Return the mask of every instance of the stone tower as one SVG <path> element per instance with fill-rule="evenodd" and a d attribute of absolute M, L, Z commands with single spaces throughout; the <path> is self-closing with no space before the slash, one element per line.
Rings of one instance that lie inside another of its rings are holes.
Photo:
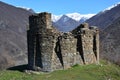
<path fill-rule="evenodd" d="M 59 69 L 66 69 L 76 64 L 84 64 L 99 63 L 99 32 L 97 28 L 95 27 L 88 27 L 90 26 L 86 23 L 82 24 L 72 31 L 70 32 L 65 33 L 57 31 L 52 25 L 51 16 L 51 14 L 49 13 L 44 12 L 39 14 L 33 15 L 29 17 L 29 29 L 27 32 L 28 51 L 28 63 L 29 69 L 41 71 L 51 71 Z"/>

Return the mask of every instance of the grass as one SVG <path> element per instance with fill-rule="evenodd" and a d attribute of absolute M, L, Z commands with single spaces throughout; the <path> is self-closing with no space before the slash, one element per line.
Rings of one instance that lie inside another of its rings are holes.
<path fill-rule="evenodd" d="M 0 80 L 120 80 L 120 67 L 116 65 L 111 63 L 107 63 L 106 61 L 101 61 L 101 65 L 97 65 L 93 64 L 89 65 L 76 65 L 71 68 L 70 68 L 67 70 L 60 70 L 49 73 L 33 74 L 29 74 L 21 72 L 16 70 L 15 72 L 15 70 L 11 71 L 13 70 L 8 70 L 0 71 Z"/>

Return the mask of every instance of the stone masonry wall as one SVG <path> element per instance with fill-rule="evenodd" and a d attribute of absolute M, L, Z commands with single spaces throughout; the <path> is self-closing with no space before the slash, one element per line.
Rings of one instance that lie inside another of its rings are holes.
<path fill-rule="evenodd" d="M 71 66 L 76 64 L 76 45 L 77 41 L 72 34 L 68 33 L 64 33 L 61 37 L 60 45 L 61 47 L 61 51 L 63 63 L 62 62 L 63 65 L 64 70 L 65 69 L 70 67 Z"/>
<path fill-rule="evenodd" d="M 83 30 L 81 34 L 82 44 L 83 53 L 84 59 L 84 63 L 86 64 L 95 63 L 96 62 L 96 58 L 94 53 L 93 50 L 94 44 L 93 46 L 94 42 L 93 39 L 94 41 L 93 32 L 87 28 L 83 28 Z"/>
<path fill-rule="evenodd" d="M 94 27 L 95 28 L 89 27 L 88 23 L 82 24 L 72 31 L 71 32 L 63 33 L 58 31 L 52 26 L 51 15 L 52 14 L 44 12 L 39 14 L 33 15 L 29 17 L 29 22 L 30 26 L 28 32 L 27 30 L 28 52 L 28 65 L 29 69 L 40 71 L 52 71 L 60 69 L 65 69 L 69 68 L 74 65 L 77 64 L 83 65 L 84 64 L 99 63 L 99 33 L 98 29 Z"/>

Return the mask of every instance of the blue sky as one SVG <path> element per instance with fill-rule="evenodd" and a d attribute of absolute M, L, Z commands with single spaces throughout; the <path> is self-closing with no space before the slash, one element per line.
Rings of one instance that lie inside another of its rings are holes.
<path fill-rule="evenodd" d="M 112 5 L 117 3 L 120 2 L 120 0 L 0 0 L 2 1 L 15 6 L 21 6 L 31 8 L 35 11 L 38 12 L 44 12 L 46 11 L 52 13 L 56 15 L 59 15 L 68 13 L 72 13 L 77 12 L 81 14 L 97 13 Z"/>

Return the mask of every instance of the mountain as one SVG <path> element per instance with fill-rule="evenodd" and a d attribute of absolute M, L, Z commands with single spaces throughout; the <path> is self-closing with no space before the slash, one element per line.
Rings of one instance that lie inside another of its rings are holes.
<path fill-rule="evenodd" d="M 52 20 L 53 22 L 57 22 L 62 16 L 63 15 L 56 15 L 52 14 Z"/>
<path fill-rule="evenodd" d="M 24 7 L 18 6 L 17 8 L 23 9 L 32 13 L 36 13 L 35 12 L 33 9 Z"/>
<path fill-rule="evenodd" d="M 70 31 L 76 28 L 77 26 L 85 21 L 91 17 L 95 15 L 96 14 L 87 14 L 83 15 L 78 13 L 70 13 L 68 14 L 63 15 L 55 16 L 57 15 L 52 15 L 52 20 L 54 25 L 59 31 L 66 32 Z"/>
<path fill-rule="evenodd" d="M 97 26 L 101 29 L 103 30 L 104 29 L 109 25 L 115 20 L 119 17 L 120 17 L 120 3 L 119 3 L 117 4 L 116 4 L 102 11 L 96 15 L 92 17 L 85 22 L 87 22 L 91 25 Z"/>
<path fill-rule="evenodd" d="M 101 45 L 102 43 L 101 47 L 101 51 L 102 57 L 115 63 L 120 65 L 120 17 L 118 18 L 114 21 L 110 24 L 112 25 L 107 26 L 107 28 L 103 29 L 105 30 L 101 32 Z"/>
<path fill-rule="evenodd" d="M 79 26 L 79 22 L 76 21 L 69 17 L 65 15 L 63 15 L 58 21 L 54 23 L 54 25 L 58 30 L 63 32 L 67 32 L 74 29 L 78 24 Z"/>
<path fill-rule="evenodd" d="M 27 62 L 27 46 L 26 29 L 27 31 L 26 27 L 30 24 L 28 24 L 28 19 L 29 15 L 30 15 L 34 14 L 29 11 L 22 8 L 15 7 L 11 5 L 9 5 L 0 1 L 0 69 L 6 68 L 12 66 L 23 64 L 26 64 Z"/>
<path fill-rule="evenodd" d="M 117 4 L 116 4 L 102 11 L 86 21 L 87 22 L 91 25 L 94 25 L 99 27 L 100 31 L 100 55 L 101 57 L 113 62 L 120 65 L 120 41 L 119 43 L 120 39 L 120 3 L 119 3 Z"/>
<path fill-rule="evenodd" d="M 90 18 L 96 14 L 84 14 L 74 13 L 70 13 L 65 15 L 67 15 L 67 16 L 75 20 L 76 21 L 80 22 L 81 20 L 85 20 L 84 21 Z"/>

